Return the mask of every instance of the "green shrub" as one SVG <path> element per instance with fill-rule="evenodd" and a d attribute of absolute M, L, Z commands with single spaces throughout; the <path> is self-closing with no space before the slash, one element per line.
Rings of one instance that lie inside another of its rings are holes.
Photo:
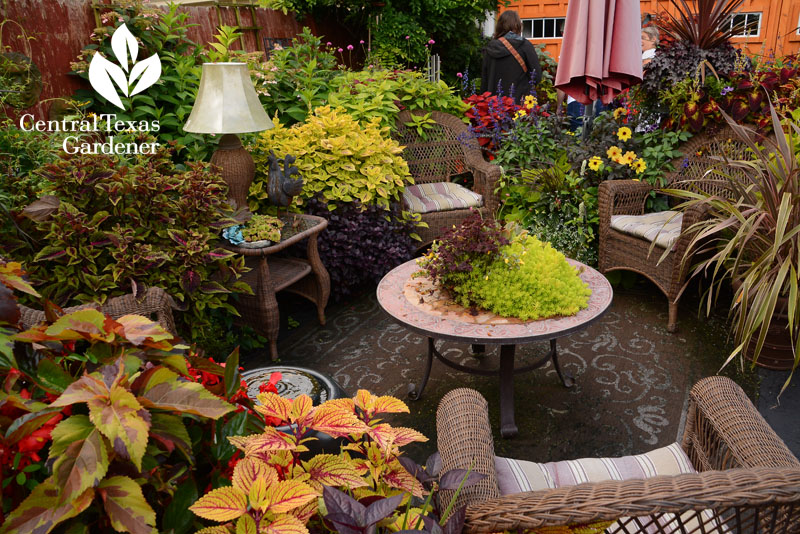
<path fill-rule="evenodd" d="M 269 96 L 261 99 L 269 116 L 277 116 L 283 124 L 290 125 L 296 122 L 303 122 L 313 109 L 326 103 L 328 96 L 330 80 L 335 76 L 337 67 L 336 59 L 328 48 L 322 47 L 321 40 L 312 34 L 308 27 L 304 27 L 302 33 L 292 40 L 292 45 L 285 48 L 277 48 L 272 51 L 269 60 L 262 71 L 267 74 L 255 83 L 259 93 L 267 92 Z"/>
<path fill-rule="evenodd" d="M 44 296 L 62 306 L 95 301 L 129 292 L 130 281 L 161 287 L 188 307 L 188 311 L 177 316 L 183 336 L 200 343 L 207 320 L 204 313 L 207 308 L 224 308 L 231 313 L 237 313 L 227 301 L 228 291 L 248 291 L 243 282 L 235 281 L 243 267 L 243 260 L 219 248 L 218 233 L 223 220 L 227 188 L 223 180 L 202 163 L 190 165 L 187 171 L 177 171 L 168 152 L 162 152 L 133 166 L 121 165 L 117 158 L 105 155 L 63 155 L 58 161 L 43 168 L 40 173 L 50 182 L 45 192 L 53 196 L 35 204 L 39 220 L 30 231 L 38 243 L 35 255 L 20 248 L 13 256 L 28 263 L 30 276 Z M 211 279 L 220 274 L 219 282 Z"/>
<path fill-rule="evenodd" d="M 392 202 L 399 202 L 405 186 L 413 183 L 399 144 L 390 138 L 386 127 L 380 127 L 378 116 L 366 122 L 358 122 L 342 110 L 324 106 L 315 110 L 304 123 L 287 128 L 278 122 L 275 127 L 260 134 L 252 150 L 257 169 L 255 179 L 250 189 L 250 207 L 254 212 L 267 207 L 268 161 L 269 151 L 274 150 L 279 159 L 289 154 L 297 158 L 295 163 L 304 179 L 303 193 L 294 199 L 297 205 L 302 205 L 305 199 L 318 197 L 327 203 L 330 209 L 334 209 L 335 202 L 359 202 L 364 205 L 377 205 L 388 211 Z"/>
<path fill-rule="evenodd" d="M 395 126 L 395 119 L 401 109 L 433 111 L 441 111 L 460 116 L 469 108 L 444 81 L 430 82 L 418 72 L 375 69 L 342 73 L 331 81 L 331 90 L 328 101 L 331 106 L 344 108 L 353 118 L 360 122 L 368 120 L 375 116 L 380 117 L 382 127 L 387 126 L 392 130 Z"/>

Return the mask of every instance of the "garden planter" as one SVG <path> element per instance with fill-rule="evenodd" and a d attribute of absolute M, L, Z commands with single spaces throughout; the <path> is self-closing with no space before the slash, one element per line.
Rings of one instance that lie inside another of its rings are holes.
<path fill-rule="evenodd" d="M 792 369 L 794 364 L 794 357 L 791 339 L 788 327 L 788 318 L 786 311 L 789 300 L 781 298 L 778 302 L 775 312 L 772 317 L 762 350 L 755 364 L 761 367 L 774 370 L 787 371 Z M 745 356 L 749 361 L 753 361 L 752 355 L 757 341 L 757 335 L 754 340 L 750 343 L 744 352 Z"/>

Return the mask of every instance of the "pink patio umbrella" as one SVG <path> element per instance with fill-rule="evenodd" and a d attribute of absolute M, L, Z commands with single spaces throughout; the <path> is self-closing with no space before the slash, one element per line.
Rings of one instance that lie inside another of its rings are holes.
<path fill-rule="evenodd" d="M 586 105 L 598 99 L 607 105 L 621 91 L 642 80 L 640 0 L 569 0 L 561 52 L 554 85 L 579 102 Z"/>

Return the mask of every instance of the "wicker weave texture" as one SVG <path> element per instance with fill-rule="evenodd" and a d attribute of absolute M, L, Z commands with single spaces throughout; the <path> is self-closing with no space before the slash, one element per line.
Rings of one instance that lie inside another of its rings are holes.
<path fill-rule="evenodd" d="M 652 247 L 649 241 L 622 233 L 610 227 L 612 215 L 643 215 L 646 201 L 653 188 L 648 184 L 631 180 L 618 180 L 602 182 L 598 189 L 599 231 L 599 270 L 604 273 L 615 270 L 629 270 L 641 274 L 654 282 L 667 298 L 669 309 L 668 330 L 673 331 L 677 328 L 678 302 L 684 290 L 690 263 L 682 261 L 692 237 L 686 230 L 706 216 L 706 211 L 700 208 L 684 211 L 680 238 L 676 242 L 665 260 L 661 261 L 664 248 Z M 667 188 L 701 190 L 709 194 L 724 195 L 729 191 L 729 181 L 721 173 L 736 175 L 742 171 L 727 166 L 724 159 L 744 159 L 747 145 L 739 140 L 730 128 L 726 128 L 712 134 L 706 134 L 693 138 L 682 147 L 683 156 L 673 161 L 676 172 L 667 175 Z"/>
<path fill-rule="evenodd" d="M 459 501 L 468 505 L 465 531 L 470 532 L 496 532 L 572 525 L 615 520 L 614 532 L 641 533 L 650 531 L 699 533 L 752 532 L 800 532 L 800 464 L 758 413 L 739 387 L 727 378 L 711 377 L 697 383 L 691 393 L 686 432 L 683 444 L 699 473 L 626 481 L 609 481 L 493 498 L 496 487 L 483 487 Z M 493 458 L 481 457 L 494 454 L 485 402 L 477 392 L 461 389 L 444 396 L 437 413 L 438 442 L 444 469 L 468 468 L 471 463 L 476 470 L 491 475 L 484 482 L 491 481 L 494 473 Z"/>
<path fill-rule="evenodd" d="M 453 177 L 470 173 L 473 178 L 473 190 L 483 196 L 484 204 L 479 210 L 484 217 L 493 217 L 499 206 L 499 198 L 496 189 L 501 173 L 500 167 L 485 161 L 476 139 L 470 133 L 467 127 L 458 117 L 442 112 L 426 112 L 418 110 L 413 112 L 403 111 L 398 115 L 394 137 L 404 148 L 403 155 L 416 184 L 451 181 Z M 428 244 L 454 225 L 458 224 L 472 212 L 468 208 L 420 214 L 429 227 L 418 231 L 423 245 Z M 420 136 L 416 128 L 408 125 L 412 122 L 412 113 L 419 116 L 428 113 L 433 121 L 424 131 L 424 136 Z"/>
<path fill-rule="evenodd" d="M 94 304 L 88 304 L 63 309 L 65 313 L 86 309 L 96 308 L 116 319 L 125 315 L 133 314 L 148 317 L 156 321 L 171 334 L 177 335 L 172 310 L 178 308 L 173 298 L 162 289 L 155 287 L 149 287 L 141 295 L 137 296 L 130 294 L 112 298 L 101 306 Z M 20 305 L 21 315 L 21 323 L 24 329 L 30 328 L 45 321 L 45 312 Z"/>

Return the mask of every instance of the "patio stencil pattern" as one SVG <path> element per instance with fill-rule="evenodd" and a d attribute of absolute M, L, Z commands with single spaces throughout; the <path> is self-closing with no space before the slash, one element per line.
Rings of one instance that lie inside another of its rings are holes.
<path fill-rule="evenodd" d="M 576 386 L 568 390 L 560 384 L 552 365 L 515 377 L 515 406 L 520 435 L 512 440 L 495 439 L 498 454 L 545 461 L 600 455 L 615 456 L 642 452 L 677 441 L 683 426 L 683 415 L 689 389 L 698 378 L 716 373 L 726 346 L 724 335 L 719 339 L 721 328 L 709 328 L 708 321 L 697 321 L 689 309 L 677 335 L 666 332 L 665 308 L 661 299 L 648 296 L 649 286 L 643 284 L 630 290 L 615 289 L 614 303 L 607 314 L 588 329 L 559 340 L 559 357 L 562 367 L 576 376 Z M 332 375 L 350 394 L 361 388 L 406 399 L 408 384 L 421 380 L 425 363 L 426 339 L 394 323 L 378 306 L 373 292 L 368 292 L 346 304 L 329 305 L 327 326 L 318 326 L 310 314 L 306 320 L 304 303 L 287 302 L 287 313 L 300 319 L 301 327 L 283 333 L 279 349 L 282 364 L 307 366 Z M 496 434 L 499 426 L 498 379 L 462 374 L 434 360 L 432 375 L 421 401 L 407 401 L 412 414 L 393 418 L 389 422 L 420 429 L 432 441 L 409 453 L 416 459 L 435 449 L 435 411 L 440 398 L 454 387 L 467 386 L 479 390 L 489 400 Z M 472 366 L 497 367 L 497 350 L 488 346 L 490 353 L 481 360 L 470 354 L 468 345 L 438 341 L 437 346 L 448 358 Z M 518 362 L 545 351 L 547 343 L 522 345 L 518 349 Z M 264 355 L 251 355 L 245 361 L 245 368 L 255 367 L 267 361 Z"/>

